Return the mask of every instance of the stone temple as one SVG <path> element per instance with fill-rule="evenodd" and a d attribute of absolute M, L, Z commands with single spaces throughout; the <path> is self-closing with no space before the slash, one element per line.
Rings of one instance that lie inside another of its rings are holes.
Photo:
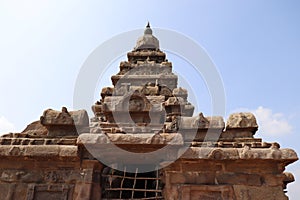
<path fill-rule="evenodd" d="M 102 88 L 100 99 L 92 107 L 94 115 L 90 120 L 85 110 L 69 111 L 64 107 L 59 111 L 49 109 L 44 112 L 38 121 L 31 123 L 22 133 L 10 133 L 0 137 L 0 200 L 50 200 L 54 199 L 67 200 L 115 200 L 119 199 L 212 200 L 288 200 L 286 193 L 287 184 L 294 181 L 293 174 L 284 171 L 286 166 L 298 160 L 296 153 L 290 149 L 280 148 L 279 143 L 269 143 L 254 137 L 258 127 L 255 116 L 250 113 L 232 113 L 225 124 L 222 116 L 205 116 L 201 113 L 194 114 L 194 107 L 188 100 L 188 90 L 177 86 L 178 76 L 172 72 L 172 63 L 166 59 L 166 54 L 160 50 L 158 41 L 148 24 L 143 34 L 138 40 L 134 49 L 127 53 L 128 60 L 120 63 L 119 72 L 111 77 L 113 87 Z"/>

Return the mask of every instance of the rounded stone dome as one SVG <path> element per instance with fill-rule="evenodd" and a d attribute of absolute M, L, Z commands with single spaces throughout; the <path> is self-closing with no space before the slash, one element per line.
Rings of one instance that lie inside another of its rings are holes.
<path fill-rule="evenodd" d="M 157 38 L 152 35 L 152 29 L 150 27 L 149 23 L 148 23 L 144 31 L 144 35 L 142 36 L 138 39 L 135 47 L 134 50 L 140 50 L 147 49 L 158 50 L 159 48 L 159 42 Z"/>

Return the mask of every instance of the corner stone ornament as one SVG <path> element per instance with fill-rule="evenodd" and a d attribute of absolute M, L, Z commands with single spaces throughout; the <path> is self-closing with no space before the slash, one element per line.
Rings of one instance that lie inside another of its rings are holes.
<path fill-rule="evenodd" d="M 121 62 L 119 72 L 111 77 L 113 86 L 103 88 L 100 93 L 100 98 L 92 107 L 93 117 L 89 118 L 86 110 L 69 111 L 64 107 L 59 111 L 46 109 L 39 120 L 30 124 L 20 133 L 9 133 L 0 137 L 0 199 L 10 200 L 19 199 L 29 200 L 46 199 L 62 199 L 66 200 L 93 199 L 142 199 L 189 200 L 198 199 L 209 200 L 213 199 L 224 200 L 255 200 L 259 199 L 276 200 L 288 200 L 286 193 L 287 184 L 295 180 L 292 174 L 284 171 L 286 166 L 298 160 L 296 153 L 291 149 L 281 148 L 278 143 L 269 143 L 254 137 L 258 127 L 255 116 L 251 113 L 232 113 L 225 124 L 223 116 L 206 116 L 202 113 L 194 114 L 195 107 L 188 101 L 188 90 L 178 86 L 178 77 L 173 71 L 173 64 L 166 59 L 166 55 L 160 48 L 159 41 L 154 35 L 149 23 L 133 49 L 127 53 L 127 60 Z"/>

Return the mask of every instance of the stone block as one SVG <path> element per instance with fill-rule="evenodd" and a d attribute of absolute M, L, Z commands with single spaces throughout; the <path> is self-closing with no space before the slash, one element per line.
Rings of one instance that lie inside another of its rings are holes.
<path fill-rule="evenodd" d="M 142 144 L 147 145 L 153 144 L 151 145 L 164 144 L 179 145 L 183 145 L 183 140 L 181 134 L 81 134 L 78 138 L 77 142 L 79 143 L 77 144 L 105 144 L 109 143 L 120 144 Z"/>
<path fill-rule="evenodd" d="M 230 115 L 227 121 L 226 125 L 226 129 L 246 129 L 246 128 L 254 132 L 258 129 L 258 127 L 255 116 L 251 113 L 247 112 L 242 112 L 238 113 L 234 113 Z"/>
<path fill-rule="evenodd" d="M 271 186 L 271 187 L 276 186 L 283 186 L 284 178 L 285 178 L 284 174 L 263 174 L 262 177 L 263 177 L 263 181 L 264 185 Z"/>
<path fill-rule="evenodd" d="M 81 133 L 87 129 L 89 130 L 89 119 L 86 111 L 84 110 L 72 111 L 69 112 L 65 107 L 63 107 L 61 112 L 50 109 L 44 111 L 43 115 L 40 118 L 40 123 L 46 127 L 48 131 L 48 136 L 52 137 L 63 136 L 75 136 L 79 133 Z"/>
<path fill-rule="evenodd" d="M 199 113 L 199 115 L 194 117 L 180 117 L 178 122 L 179 128 L 180 129 L 188 129 L 197 128 L 195 129 L 202 128 L 209 128 L 209 121 L 208 119 L 204 117 L 202 113 Z"/>
<path fill-rule="evenodd" d="M 183 161 L 181 165 L 183 173 L 184 172 L 205 172 L 205 173 L 218 171 L 222 170 L 222 164 L 218 164 L 213 162 L 205 161 L 193 162 L 189 162 L 185 161 L 184 163 Z"/>
<path fill-rule="evenodd" d="M 216 182 L 221 185 L 238 185 L 261 186 L 262 184 L 262 179 L 260 175 L 255 174 L 237 173 L 222 173 L 222 172 L 216 174 Z"/>
<path fill-rule="evenodd" d="M 85 110 L 71 111 L 70 112 L 64 107 L 63 106 L 62 111 L 58 111 L 50 109 L 45 110 L 40 120 L 41 124 L 45 126 L 58 125 L 71 125 L 84 126 L 88 126 L 89 124 L 89 118 L 87 113 Z"/>
<path fill-rule="evenodd" d="M 179 199 L 190 200 L 195 200 L 202 199 L 213 200 L 217 199 L 224 200 L 235 199 L 235 198 L 232 187 L 223 185 L 224 186 L 208 185 L 195 185 L 185 184 L 187 185 L 183 185 L 179 186 L 178 190 L 179 194 Z"/>
<path fill-rule="evenodd" d="M 263 199 L 266 200 L 288 200 L 288 197 L 283 193 L 282 188 L 281 186 L 274 187 L 262 186 L 251 186 L 239 185 L 235 185 L 233 186 L 236 199 L 237 200 L 254 200 L 252 199 L 259 200 Z"/>
<path fill-rule="evenodd" d="M 34 122 L 33 122 L 28 125 L 27 126 L 22 132 L 22 133 L 27 134 L 31 136 L 46 136 L 48 132 L 48 131 L 45 126 L 44 126 L 39 122 L 41 121 L 36 121 Z"/>
<path fill-rule="evenodd" d="M 244 160 L 235 160 L 237 161 L 233 161 L 227 162 L 224 164 L 224 169 L 226 172 L 239 173 L 247 173 L 266 174 L 274 174 L 281 173 L 278 168 L 278 166 L 276 162 L 272 162 L 268 160 L 260 160 L 262 161 L 257 160 L 254 162 L 250 160 L 247 162 Z"/>

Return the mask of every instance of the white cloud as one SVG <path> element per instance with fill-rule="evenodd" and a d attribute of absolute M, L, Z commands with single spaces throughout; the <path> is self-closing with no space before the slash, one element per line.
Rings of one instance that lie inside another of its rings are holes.
<path fill-rule="evenodd" d="M 275 113 L 270 109 L 261 106 L 257 108 L 258 109 L 252 111 L 255 115 L 257 119 L 257 121 L 259 125 L 259 132 L 263 134 L 263 135 L 276 136 L 280 136 L 285 135 L 291 133 L 292 129 L 292 127 L 289 123 L 285 116 L 281 113 Z"/>
<path fill-rule="evenodd" d="M 13 124 L 6 119 L 5 117 L 1 116 L 0 119 L 0 135 L 5 134 L 9 132 L 15 131 L 14 130 L 15 128 Z"/>
<path fill-rule="evenodd" d="M 292 132 L 292 127 L 289 123 L 286 116 L 282 113 L 274 113 L 271 109 L 263 107 L 264 106 L 259 106 L 257 109 L 253 110 L 246 108 L 240 108 L 236 109 L 231 113 L 240 112 L 252 112 L 255 116 L 257 120 L 257 122 L 259 126 L 258 133 L 264 136 L 270 136 L 274 137 L 286 136 L 286 134 L 288 134 Z"/>

